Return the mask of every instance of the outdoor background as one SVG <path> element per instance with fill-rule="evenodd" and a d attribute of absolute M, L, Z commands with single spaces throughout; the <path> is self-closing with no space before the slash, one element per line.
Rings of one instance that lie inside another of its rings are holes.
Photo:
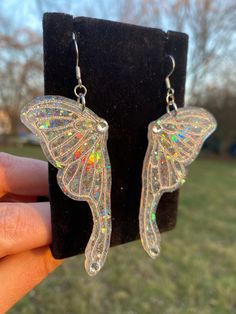
<path fill-rule="evenodd" d="M 186 104 L 205 107 L 214 114 L 218 122 L 218 129 L 208 141 L 197 161 L 191 166 L 189 178 L 181 190 L 177 228 L 162 236 L 162 253 L 159 259 L 154 261 L 149 258 L 143 250 L 139 241 L 111 249 L 105 266 L 96 278 L 87 277 L 83 265 L 84 256 L 70 258 L 38 287 L 31 292 L 10 311 L 11 314 L 51 313 L 66 314 L 104 313 L 125 314 L 177 314 L 212 313 L 217 314 L 236 313 L 236 253 L 235 249 L 236 235 L 236 96 L 236 73 L 235 68 L 236 52 L 236 4 L 234 0 L 169 0 L 165 1 L 151 0 L 126 0 L 62 1 L 11 0 L 0 2 L 0 150 L 19 155 L 44 159 L 43 155 L 34 138 L 28 135 L 19 120 L 19 112 L 21 107 L 34 97 L 43 94 L 42 17 L 43 12 L 60 12 L 69 13 L 75 16 L 87 16 L 107 19 L 160 28 L 164 30 L 174 30 L 186 32 L 190 35 L 188 62 L 188 75 L 186 85 Z"/>

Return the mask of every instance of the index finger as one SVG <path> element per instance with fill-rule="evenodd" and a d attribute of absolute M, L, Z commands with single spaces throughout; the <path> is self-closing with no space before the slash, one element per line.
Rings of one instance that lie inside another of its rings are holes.
<path fill-rule="evenodd" d="M 27 251 L 23 252 L 13 255 L 7 256 L 1 259 L 0 266 L 0 280 L 2 284 L 0 286 L 0 313 L 4 313 L 12 307 L 16 302 L 37 285 L 51 272 L 63 262 L 63 260 L 57 260 L 53 258 L 50 249 L 47 247 L 42 247 Z"/>
<path fill-rule="evenodd" d="M 0 197 L 8 193 L 11 193 L 19 195 L 48 195 L 48 167 L 47 162 L 39 160 L 28 158 L 14 156 L 6 153 L 0 152 Z"/>

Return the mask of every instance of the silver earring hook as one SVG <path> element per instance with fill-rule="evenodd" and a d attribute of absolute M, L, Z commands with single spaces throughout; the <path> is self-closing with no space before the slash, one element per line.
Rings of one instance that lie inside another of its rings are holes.
<path fill-rule="evenodd" d="M 168 75 L 166 76 L 165 81 L 166 86 L 167 90 L 166 100 L 167 104 L 167 113 L 171 114 L 170 113 L 172 107 L 176 113 L 178 109 L 176 103 L 175 104 L 174 90 L 171 86 L 170 77 L 174 71 L 175 69 L 175 59 L 170 55 L 167 56 L 171 59 L 172 64 L 172 68 Z"/>
<path fill-rule="evenodd" d="M 79 51 L 77 42 L 75 33 L 73 33 L 72 36 L 74 42 L 76 54 L 76 68 L 79 67 Z"/>
<path fill-rule="evenodd" d="M 79 51 L 77 42 L 75 33 L 73 33 L 72 36 L 74 42 L 76 54 L 76 77 L 78 81 L 78 85 L 82 85 L 81 73 L 79 65 Z"/>
<path fill-rule="evenodd" d="M 167 89 L 171 88 L 170 80 L 169 77 L 171 76 L 175 69 L 175 59 L 170 55 L 167 56 L 171 59 L 172 64 L 172 68 L 168 75 L 167 75 L 165 79 L 166 87 Z"/>
<path fill-rule="evenodd" d="M 87 88 L 83 85 L 81 76 L 81 72 L 79 64 L 79 50 L 76 37 L 76 35 L 73 31 L 72 36 L 72 38 L 74 42 L 76 54 L 76 64 L 75 68 L 76 72 L 76 76 L 78 83 L 75 87 L 74 90 L 74 94 L 76 95 L 78 103 L 79 103 L 83 111 L 85 107 L 86 101 L 85 102 L 85 97 L 87 93 Z"/>

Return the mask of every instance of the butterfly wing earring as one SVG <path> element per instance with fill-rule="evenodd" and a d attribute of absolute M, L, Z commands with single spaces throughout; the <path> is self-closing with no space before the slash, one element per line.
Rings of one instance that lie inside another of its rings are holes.
<path fill-rule="evenodd" d="M 187 173 L 187 166 L 193 162 L 199 153 L 202 146 L 205 140 L 216 128 L 217 123 L 213 116 L 203 108 L 195 107 L 177 108 L 174 96 L 174 90 L 171 86 L 169 78 L 173 72 L 175 67 L 175 61 L 173 57 L 169 56 L 172 62 L 172 70 L 165 79 L 167 91 L 166 101 L 167 103 L 167 113 L 158 119 L 150 123 L 148 127 L 148 145 L 143 165 L 142 176 L 142 187 L 139 217 L 140 236 L 143 247 L 149 255 L 153 258 L 157 257 L 160 252 L 160 234 L 156 220 L 156 213 L 161 196 L 166 192 L 171 192 L 179 188 L 185 181 Z"/>
<path fill-rule="evenodd" d="M 87 201 L 90 207 L 92 213 L 94 225 L 90 238 L 85 251 L 85 268 L 88 274 L 92 276 L 97 274 L 103 265 L 107 255 L 110 244 L 111 230 L 111 214 L 110 203 L 111 181 L 111 168 L 107 149 L 108 129 L 108 123 L 103 119 L 98 116 L 86 106 L 85 99 L 87 91 L 86 87 L 82 84 L 81 75 L 79 64 L 79 53 L 75 34 L 73 34 L 73 39 L 75 46 L 77 56 L 76 65 L 76 76 L 79 84 L 73 89 L 78 100 L 76 101 L 60 96 L 49 96 L 37 97 L 28 105 L 24 107 L 21 113 L 21 120 L 35 135 L 39 137 L 42 149 L 46 157 L 51 164 L 58 168 L 57 181 L 62 191 L 69 197 L 78 201 Z"/>

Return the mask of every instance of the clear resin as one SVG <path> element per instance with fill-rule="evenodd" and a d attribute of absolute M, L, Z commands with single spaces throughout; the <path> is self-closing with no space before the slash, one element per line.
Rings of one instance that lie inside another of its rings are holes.
<path fill-rule="evenodd" d="M 153 258 L 159 255 L 160 251 L 160 234 L 156 219 L 156 213 L 160 199 L 163 193 L 167 192 L 171 192 L 179 188 L 185 181 L 187 173 L 186 167 L 192 163 L 199 153 L 204 141 L 216 128 L 216 121 L 212 115 L 203 108 L 193 107 L 186 107 L 171 111 L 157 120 L 150 123 L 148 129 L 148 146 L 143 164 L 142 179 L 142 191 L 139 215 L 140 236 L 142 244 L 147 253 Z"/>
<path fill-rule="evenodd" d="M 85 251 L 85 268 L 89 275 L 96 275 L 105 262 L 110 244 L 111 230 L 111 213 L 110 202 L 111 180 L 111 168 L 107 148 L 108 130 L 108 126 L 107 122 L 99 117 L 92 111 L 86 107 L 82 110 L 78 102 L 61 96 L 44 96 L 35 98 L 30 104 L 24 107 L 21 113 L 21 120 L 40 140 L 41 146 L 46 157 L 51 164 L 58 168 L 57 181 L 62 191 L 69 197 L 78 201 L 87 201 L 91 209 L 94 224 L 90 238 Z"/>

